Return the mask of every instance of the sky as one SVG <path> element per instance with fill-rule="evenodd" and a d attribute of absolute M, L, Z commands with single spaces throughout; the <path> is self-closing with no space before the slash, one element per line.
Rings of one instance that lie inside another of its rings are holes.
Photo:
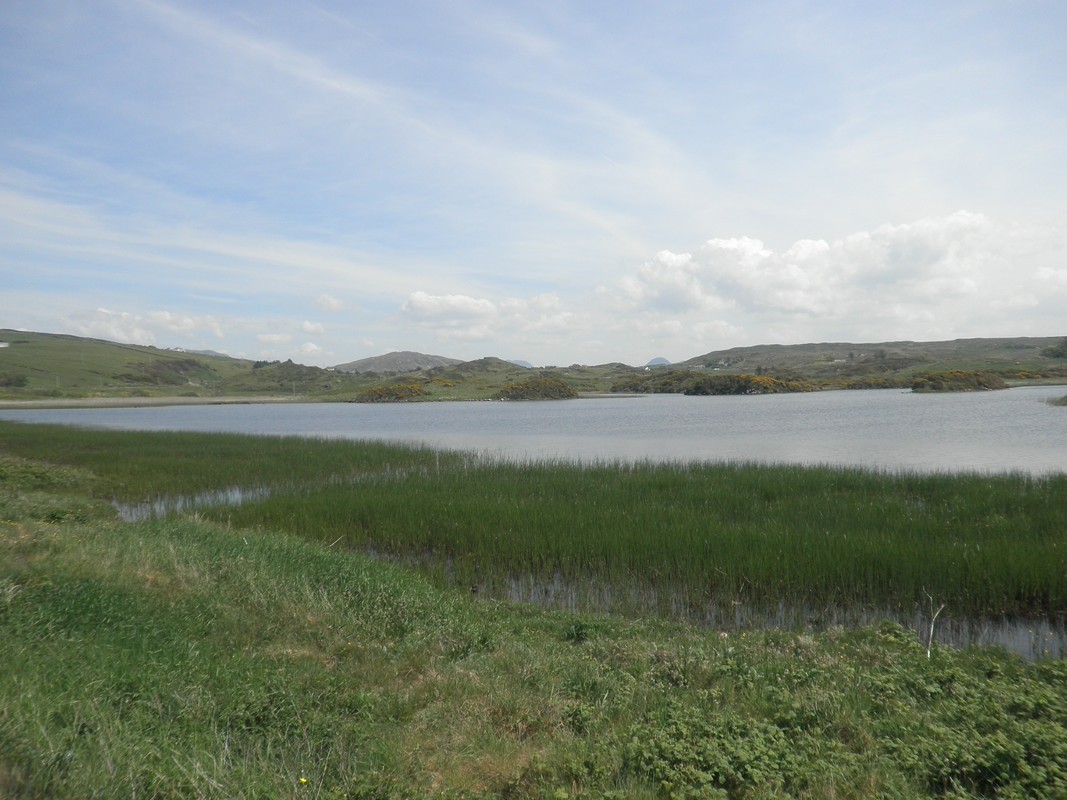
<path fill-rule="evenodd" d="M 563 0 L 342 2 L 338 0 L 5 0 L 0 6 L 0 326 L 328 366 L 401 349 L 469 360 L 489 355 L 547 365 L 678 361 L 729 347 L 771 343 L 925 341 L 973 337 L 1067 336 L 1067 3 L 1062 0 L 841 1 Z"/>

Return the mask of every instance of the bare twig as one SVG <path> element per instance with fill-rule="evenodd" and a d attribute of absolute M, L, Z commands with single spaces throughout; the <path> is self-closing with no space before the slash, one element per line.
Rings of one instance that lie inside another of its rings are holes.
<path fill-rule="evenodd" d="M 942 604 L 934 611 L 934 599 L 932 595 L 923 588 L 923 592 L 929 598 L 931 615 L 927 640 L 927 648 L 926 653 L 929 660 L 931 656 L 934 635 L 936 619 L 946 606 L 946 604 Z"/>

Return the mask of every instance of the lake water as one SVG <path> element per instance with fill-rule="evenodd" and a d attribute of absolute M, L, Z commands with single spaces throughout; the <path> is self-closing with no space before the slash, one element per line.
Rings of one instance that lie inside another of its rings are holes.
<path fill-rule="evenodd" d="M 1064 396 L 1067 388 L 1055 385 L 973 393 L 919 394 L 897 390 L 845 391 L 753 396 L 689 397 L 678 395 L 593 398 L 553 402 L 463 402 L 391 404 L 258 404 L 82 409 L 0 410 L 0 419 L 86 425 L 117 429 L 212 431 L 398 441 L 473 451 L 508 459 L 563 459 L 581 461 L 747 461 L 842 465 L 923 471 L 1021 471 L 1038 475 L 1067 471 L 1067 408 L 1049 405 L 1048 400 Z"/>

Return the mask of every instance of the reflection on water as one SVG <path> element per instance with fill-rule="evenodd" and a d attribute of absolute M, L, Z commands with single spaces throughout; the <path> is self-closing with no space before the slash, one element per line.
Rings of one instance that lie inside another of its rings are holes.
<path fill-rule="evenodd" d="M 264 499 L 270 496 L 273 491 L 268 487 L 233 487 L 203 492 L 193 495 L 162 497 L 139 503 L 129 504 L 113 501 L 112 504 L 121 519 L 126 522 L 141 522 L 165 517 L 172 514 L 191 512 L 204 508 L 223 506 L 235 506 Z"/>
<path fill-rule="evenodd" d="M 905 611 L 895 609 L 832 605 L 818 608 L 780 603 L 771 611 L 751 602 L 735 601 L 695 603 L 676 593 L 646 588 L 618 587 L 599 580 L 576 582 L 566 580 L 558 574 L 547 580 L 534 575 L 512 576 L 503 581 L 477 587 L 478 591 L 508 600 L 574 611 L 590 611 L 604 613 L 630 613 L 651 612 L 726 633 L 749 630 L 823 630 L 837 626 L 849 628 L 876 625 L 886 620 L 895 622 L 912 631 L 925 645 L 929 636 L 930 616 L 921 610 Z M 935 619 L 934 642 L 958 648 L 973 646 L 1000 646 L 1029 660 L 1067 657 L 1067 618 L 954 618 L 947 610 Z"/>

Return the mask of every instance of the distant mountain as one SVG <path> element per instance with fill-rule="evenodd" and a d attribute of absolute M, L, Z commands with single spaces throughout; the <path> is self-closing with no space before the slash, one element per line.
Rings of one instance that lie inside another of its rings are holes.
<path fill-rule="evenodd" d="M 670 364 L 671 362 L 667 359 L 663 357 L 656 357 L 647 362 L 646 366 L 665 366 Z"/>
<path fill-rule="evenodd" d="M 529 369 L 533 369 L 533 365 L 529 362 L 524 360 L 518 359 L 508 359 L 509 363 L 515 364 L 515 365 Z"/>
<path fill-rule="evenodd" d="M 340 372 L 359 373 L 369 372 L 384 373 L 405 373 L 430 369 L 462 363 L 461 360 L 409 351 L 399 351 L 336 365 L 332 368 Z"/>

